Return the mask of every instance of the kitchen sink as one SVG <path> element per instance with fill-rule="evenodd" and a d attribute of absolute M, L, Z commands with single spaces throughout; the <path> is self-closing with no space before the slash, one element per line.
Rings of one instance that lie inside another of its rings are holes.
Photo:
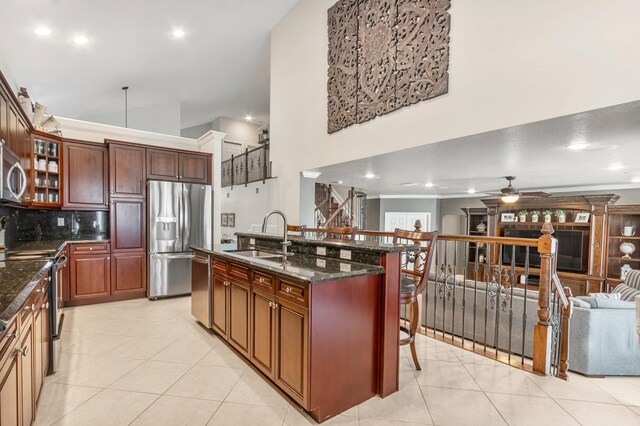
<path fill-rule="evenodd" d="M 281 254 L 259 250 L 230 250 L 225 252 L 227 252 L 236 254 L 241 256 L 255 258 L 260 258 L 264 259 L 273 258 L 281 258 L 284 256 Z"/>

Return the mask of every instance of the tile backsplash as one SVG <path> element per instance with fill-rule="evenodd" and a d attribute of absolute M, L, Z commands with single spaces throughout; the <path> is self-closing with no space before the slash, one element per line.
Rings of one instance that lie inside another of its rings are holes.
<path fill-rule="evenodd" d="M 12 241 L 22 241 L 64 239 L 76 239 L 85 237 L 109 237 L 109 212 L 101 211 L 56 211 L 21 209 L 4 206 L 0 206 L 0 216 L 7 216 L 5 240 L 8 247 Z"/>

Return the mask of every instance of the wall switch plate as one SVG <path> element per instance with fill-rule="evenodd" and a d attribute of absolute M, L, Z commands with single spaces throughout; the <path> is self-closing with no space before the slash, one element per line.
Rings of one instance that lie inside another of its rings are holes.
<path fill-rule="evenodd" d="M 255 239 L 251 238 L 250 239 L 250 244 L 251 246 L 255 246 Z"/>
<path fill-rule="evenodd" d="M 351 251 L 349 250 L 340 250 L 340 258 L 343 259 L 347 260 L 351 260 Z"/>
<path fill-rule="evenodd" d="M 324 259 L 317 259 L 316 263 L 318 267 L 325 268 L 326 266 L 326 260 Z"/>
<path fill-rule="evenodd" d="M 340 271 L 343 272 L 351 272 L 351 265 L 349 264 L 344 263 L 340 263 Z"/>
<path fill-rule="evenodd" d="M 64 218 L 57 218 L 57 226 L 65 226 L 65 223 Z"/>
<path fill-rule="evenodd" d="M 320 256 L 326 256 L 326 247 L 317 247 L 316 250 L 316 254 Z"/>

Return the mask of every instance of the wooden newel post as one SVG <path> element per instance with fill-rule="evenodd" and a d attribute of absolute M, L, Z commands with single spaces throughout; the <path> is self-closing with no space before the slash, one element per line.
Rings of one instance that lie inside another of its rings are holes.
<path fill-rule="evenodd" d="M 538 310 L 537 308 L 538 321 L 534 326 L 533 359 L 533 370 L 538 373 L 546 375 L 550 375 L 551 369 L 552 337 L 552 328 L 549 323 L 550 313 L 552 281 L 555 267 L 555 259 L 557 252 L 557 240 L 551 236 L 554 231 L 551 223 L 544 223 L 542 230 L 542 236 L 538 241 L 538 251 L 541 257 L 540 268 L 540 276 L 538 302 Z"/>
<path fill-rule="evenodd" d="M 414 227 L 415 232 L 421 232 L 422 225 L 420 220 L 418 218 L 415 222 Z"/>
<path fill-rule="evenodd" d="M 572 295 L 571 289 L 568 287 L 564 287 L 564 293 L 569 303 L 568 305 L 562 307 L 562 339 L 560 343 L 559 370 L 559 377 L 566 380 L 568 379 L 567 373 L 568 369 L 569 357 L 570 324 L 573 307 L 570 299 Z"/>

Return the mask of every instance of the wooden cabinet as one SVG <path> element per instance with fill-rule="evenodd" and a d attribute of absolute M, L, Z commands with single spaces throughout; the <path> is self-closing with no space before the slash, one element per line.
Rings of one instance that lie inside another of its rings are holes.
<path fill-rule="evenodd" d="M 159 149 L 147 149 L 147 179 L 170 181 L 177 181 L 194 183 L 211 184 L 211 155 Z"/>
<path fill-rule="evenodd" d="M 275 329 L 276 321 L 275 296 L 259 289 L 255 285 L 251 290 L 251 331 L 250 359 L 255 366 L 271 379 L 275 379 Z"/>
<path fill-rule="evenodd" d="M 5 426 L 20 426 L 20 421 L 21 401 L 19 368 L 21 361 L 17 352 L 12 348 L 9 353 L 4 357 L 5 361 L 0 367 L 0 425 Z"/>
<path fill-rule="evenodd" d="M 155 149 L 147 149 L 146 153 L 147 169 L 147 178 L 152 180 L 179 181 L 179 154 L 174 151 Z"/>
<path fill-rule="evenodd" d="M 180 181 L 186 182 L 207 184 L 211 183 L 211 155 L 179 153 L 179 177 Z"/>
<path fill-rule="evenodd" d="M 32 154 L 30 180 L 33 184 L 30 198 L 32 207 L 56 208 L 62 205 L 61 189 L 63 186 L 61 169 L 62 171 L 62 143 L 59 138 L 39 132 L 34 132 L 31 138 Z"/>
<path fill-rule="evenodd" d="M 227 277 L 216 272 L 214 265 L 214 274 L 212 278 L 212 316 L 211 321 L 213 330 L 226 339 L 228 335 L 227 307 L 228 303 L 228 288 L 230 284 Z"/>
<path fill-rule="evenodd" d="M 108 154 L 105 146 L 91 143 L 73 142 L 65 140 L 63 146 L 63 172 L 64 178 L 63 209 L 92 210 L 108 210 L 108 190 L 107 186 L 108 166 Z"/>
<path fill-rule="evenodd" d="M 288 390 L 289 395 L 300 404 L 306 405 L 307 396 L 308 362 L 307 354 L 308 346 L 308 310 L 302 307 L 281 298 L 276 298 L 276 333 L 275 337 L 276 345 L 276 384 Z"/>
<path fill-rule="evenodd" d="M 145 198 L 146 174 L 146 165 L 145 148 L 136 146 L 124 145 L 108 142 L 109 146 L 109 189 L 111 197 L 140 198 Z"/>
<path fill-rule="evenodd" d="M 113 253 L 111 263 L 112 295 L 130 294 L 137 295 L 142 298 L 145 294 L 146 286 L 146 253 L 121 253 Z"/>
<path fill-rule="evenodd" d="M 89 299 L 96 299 L 106 297 L 110 295 L 110 254 L 103 254 L 79 255 L 72 252 L 70 260 L 69 272 L 70 278 L 70 301 L 79 301 Z"/>
<path fill-rule="evenodd" d="M 250 306 L 250 287 L 249 283 L 234 279 L 230 281 L 229 290 L 229 299 L 228 308 L 229 322 L 228 333 L 229 343 L 245 356 L 249 358 L 250 340 L 250 317 L 251 313 Z"/>
<path fill-rule="evenodd" d="M 110 220 L 111 248 L 112 252 L 133 251 L 145 252 L 146 248 L 146 222 L 145 201 L 140 199 L 112 199 L 111 203 Z"/>
<path fill-rule="evenodd" d="M 31 425 L 33 421 L 35 409 L 34 388 L 34 359 L 33 340 L 32 317 L 30 314 L 25 324 L 21 324 L 22 330 L 17 348 L 20 367 L 20 392 L 22 425 Z"/>

